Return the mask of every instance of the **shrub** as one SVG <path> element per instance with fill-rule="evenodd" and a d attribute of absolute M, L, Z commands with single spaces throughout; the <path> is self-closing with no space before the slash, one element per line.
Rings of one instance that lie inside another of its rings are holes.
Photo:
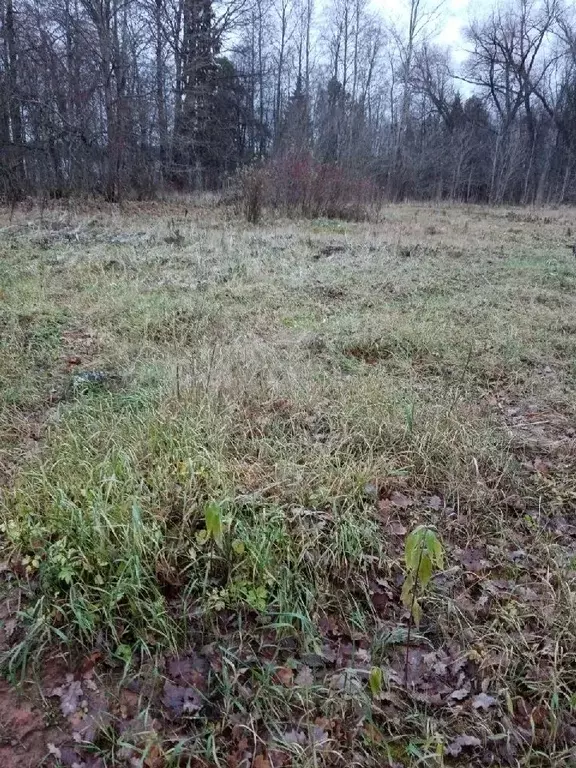
<path fill-rule="evenodd" d="M 241 175 L 241 198 L 244 215 L 249 223 L 256 224 L 260 221 L 264 202 L 265 190 L 265 171 L 261 168 L 252 167 L 244 169 Z"/>
<path fill-rule="evenodd" d="M 302 156 L 286 155 L 275 160 L 269 165 L 271 203 L 286 212 L 311 218 L 338 218 L 350 221 L 360 221 L 369 218 L 370 210 L 379 199 L 378 187 L 369 179 L 365 178 L 351 170 L 337 165 L 317 162 L 310 155 Z"/>
<path fill-rule="evenodd" d="M 315 218 L 325 217 L 350 221 L 364 221 L 370 218 L 380 199 L 380 191 L 373 181 L 350 169 L 336 165 L 318 162 L 310 154 L 304 155 L 284 155 L 269 161 L 265 167 L 244 169 L 240 176 L 240 199 L 242 212 L 250 223 L 256 223 L 260 220 L 263 207 L 267 205 L 288 215 Z"/>

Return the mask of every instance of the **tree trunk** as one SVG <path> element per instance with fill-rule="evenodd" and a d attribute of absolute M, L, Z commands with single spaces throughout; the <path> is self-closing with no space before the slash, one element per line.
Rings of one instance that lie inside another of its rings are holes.
<path fill-rule="evenodd" d="M 16 199 L 22 195 L 25 184 L 24 141 L 20 100 L 18 68 L 19 64 L 18 47 L 14 22 L 13 0 L 6 0 L 5 15 L 5 36 L 7 59 L 7 71 L 6 76 L 8 100 L 8 109 L 10 121 L 11 149 L 12 158 L 9 164 L 10 184 L 10 193 Z"/>
<path fill-rule="evenodd" d="M 163 184 L 164 177 L 168 155 L 168 125 L 165 92 L 164 67 L 164 52 L 162 22 L 162 8 L 163 0 L 155 0 L 155 33 L 156 37 L 155 58 L 156 102 L 158 125 L 159 146 L 158 150 L 160 163 L 160 184 Z"/>

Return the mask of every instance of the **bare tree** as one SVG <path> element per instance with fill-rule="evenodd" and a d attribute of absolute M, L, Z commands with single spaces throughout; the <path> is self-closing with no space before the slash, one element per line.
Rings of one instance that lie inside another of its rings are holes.
<path fill-rule="evenodd" d="M 407 0 L 404 22 L 387 22 L 363 0 L 332 0 L 316 15 L 312 0 L 0 0 L 0 178 L 2 195 L 14 200 L 27 193 L 56 197 L 77 193 L 97 194 L 116 202 L 126 195 L 144 197 L 175 184 L 186 190 L 220 186 L 239 165 L 254 158 L 305 158 L 302 168 L 325 168 L 378 185 L 392 199 L 407 197 L 524 202 L 576 201 L 576 16 L 573 7 L 561 0 L 513 0 L 507 7 L 497 7 L 469 26 L 470 57 L 460 74 L 474 94 L 464 99 L 448 52 L 434 44 L 436 22 L 442 9 L 434 0 Z"/>
<path fill-rule="evenodd" d="M 557 17 L 557 7 L 555 1 L 541 5 L 529 0 L 519 0 L 516 10 L 494 11 L 486 21 L 473 23 L 469 30 L 469 38 L 473 46 L 470 56 L 467 81 L 487 92 L 498 117 L 496 145 L 493 157 L 490 199 L 497 202 L 502 201 L 514 171 L 512 159 L 518 156 L 512 129 L 521 109 L 524 114 L 529 134 L 530 154 L 524 192 L 525 196 L 536 145 L 536 128 L 534 114 L 534 96 L 550 64 L 542 55 L 544 43 Z"/>

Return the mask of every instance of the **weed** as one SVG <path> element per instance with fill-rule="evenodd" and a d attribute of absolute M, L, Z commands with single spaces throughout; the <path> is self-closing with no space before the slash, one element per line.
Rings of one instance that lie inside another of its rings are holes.
<path fill-rule="evenodd" d="M 406 686 L 408 682 L 408 672 L 410 639 L 413 622 L 418 628 L 422 613 L 420 602 L 432 577 L 435 566 L 442 570 L 444 561 L 444 550 L 436 532 L 433 528 L 422 525 L 416 528 L 407 536 L 405 547 L 405 559 L 406 573 L 401 596 L 402 601 L 409 611 L 409 620 L 406 644 L 405 681 Z"/>
<path fill-rule="evenodd" d="M 253 168 L 251 169 L 246 169 L 241 176 L 242 193 L 244 212 L 247 221 L 252 224 L 258 224 L 261 218 L 266 188 L 266 175 L 264 170 L 260 168 Z"/>

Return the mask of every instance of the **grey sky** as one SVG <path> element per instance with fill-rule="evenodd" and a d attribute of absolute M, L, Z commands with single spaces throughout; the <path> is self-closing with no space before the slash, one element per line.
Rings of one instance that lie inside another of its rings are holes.
<path fill-rule="evenodd" d="M 436 39 L 438 43 L 451 49 L 453 54 L 455 64 L 460 63 L 465 57 L 465 47 L 464 30 L 471 18 L 481 16 L 489 11 L 493 4 L 493 0 L 445 0 L 436 25 L 438 32 Z M 374 7 L 380 9 L 386 17 L 395 21 L 400 21 L 403 16 L 407 16 L 408 0 L 373 0 Z M 435 4 L 433 0 L 427 3 L 430 7 Z"/>
<path fill-rule="evenodd" d="M 442 46 L 451 50 L 454 73 L 458 74 L 467 55 L 467 43 L 465 39 L 465 30 L 470 21 L 474 18 L 481 18 L 485 15 L 497 4 L 499 0 L 444 0 L 436 22 L 434 26 L 436 30 L 435 41 Z M 408 20 L 409 0 L 372 0 L 373 7 L 383 13 L 386 18 L 399 25 Z M 470 95 L 474 90 L 472 86 L 463 81 L 458 81 L 457 88 L 465 96 Z M 423 0 L 426 7 L 433 8 L 438 5 L 438 0 Z"/>

